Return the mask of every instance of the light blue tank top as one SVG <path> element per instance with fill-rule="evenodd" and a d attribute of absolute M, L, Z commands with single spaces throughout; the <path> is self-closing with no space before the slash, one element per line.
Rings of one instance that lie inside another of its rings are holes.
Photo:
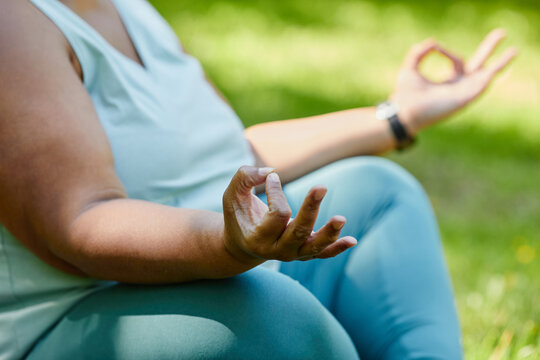
<path fill-rule="evenodd" d="M 116 170 L 130 197 L 179 207 L 220 210 L 222 194 L 236 170 L 242 165 L 254 163 L 241 123 L 231 108 L 222 101 L 205 79 L 200 64 L 192 57 L 183 52 L 175 34 L 158 13 L 144 0 L 113 0 L 145 67 L 124 56 L 83 20 L 57 0 L 32 0 L 33 4 L 54 22 L 66 37 L 77 55 L 83 71 L 85 88 L 90 95 L 112 147 Z M 49 328 L 77 301 L 107 283 L 67 275 L 45 264 L 24 247 L 0 224 L 0 359 L 21 358 L 42 334 Z"/>

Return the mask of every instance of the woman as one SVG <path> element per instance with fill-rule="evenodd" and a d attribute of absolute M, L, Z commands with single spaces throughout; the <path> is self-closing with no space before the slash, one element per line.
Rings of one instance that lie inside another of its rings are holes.
<path fill-rule="evenodd" d="M 385 160 L 358 155 L 376 154 L 409 144 L 417 132 L 460 109 L 483 92 L 493 78 L 516 54 L 510 49 L 488 66 L 483 66 L 504 34 L 500 30 L 490 33 L 467 64 L 430 39 L 413 47 L 405 61 L 389 105 L 346 111 L 303 119 L 258 125 L 243 131 L 236 115 L 207 82 L 197 61 L 182 51 L 173 32 L 145 0 L 31 0 L 3 2 L 0 17 L 0 140 L 2 144 L 0 160 L 0 357 L 8 359 L 139 358 L 357 358 L 460 358 L 459 328 L 436 225 L 429 203 L 419 184 L 403 170 Z M 429 52 L 436 50 L 453 61 L 455 74 L 443 84 L 432 84 L 419 74 L 418 65 Z M 270 259 L 282 260 L 278 272 L 257 266 Z M 252 188 L 265 189 L 265 195 L 254 196 Z M 160 286 L 119 285 L 124 282 Z"/>

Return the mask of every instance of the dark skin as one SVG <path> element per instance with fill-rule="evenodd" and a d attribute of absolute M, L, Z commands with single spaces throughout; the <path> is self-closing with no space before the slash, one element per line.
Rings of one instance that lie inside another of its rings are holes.
<path fill-rule="evenodd" d="M 357 240 L 349 237 L 340 238 L 339 233 L 346 220 L 340 216 L 333 216 L 318 232 L 312 232 L 319 206 L 326 192 L 325 186 L 317 186 L 309 191 L 297 217 L 293 219 L 275 169 L 286 182 L 331 162 L 350 156 L 379 153 L 393 149 L 396 144 L 386 122 L 374 120 L 374 108 L 356 109 L 299 120 L 279 122 L 247 129 L 246 134 L 258 156 L 258 165 L 273 166 L 268 169 L 244 167 L 236 173 L 223 197 L 224 213 L 168 207 L 148 202 L 129 199 L 114 170 L 114 161 L 109 142 L 82 81 L 84 74 L 71 46 L 55 25 L 28 1 L 8 0 L 3 3 L 0 15 L 0 152 L 0 222 L 24 245 L 49 265 L 71 274 L 136 283 L 170 283 L 206 278 L 224 278 L 243 272 L 269 259 L 289 261 L 332 257 L 355 245 Z M 461 61 L 432 42 L 419 44 L 409 53 L 401 76 L 412 78 L 397 85 L 393 97 L 403 110 L 401 118 L 412 133 L 457 110 L 478 96 L 515 54 L 507 53 L 487 68 L 482 66 L 504 35 L 492 34 L 482 44 L 473 58 L 475 66 L 465 72 L 460 71 L 445 85 L 428 84 L 418 77 L 417 64 L 432 50 L 445 54 L 456 64 Z M 63 2 L 93 27 L 118 51 L 143 66 L 129 35 L 110 0 L 72 0 Z M 265 185 L 269 203 L 268 207 L 250 193 L 250 188 Z"/>

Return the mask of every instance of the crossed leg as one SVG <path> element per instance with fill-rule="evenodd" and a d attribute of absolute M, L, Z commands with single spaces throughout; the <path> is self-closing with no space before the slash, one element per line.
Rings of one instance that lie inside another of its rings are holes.
<path fill-rule="evenodd" d="M 280 271 L 297 280 L 308 289 L 334 314 L 350 335 L 362 359 L 462 359 L 459 327 L 450 280 L 445 265 L 436 220 L 426 195 L 415 179 L 400 167 L 387 160 L 373 157 L 359 157 L 336 162 L 286 185 L 284 189 L 294 214 L 298 209 L 308 189 L 315 184 L 325 184 L 329 189 L 321 208 L 318 227 L 335 214 L 344 215 L 348 221 L 341 235 L 353 235 L 360 241 L 356 247 L 332 259 L 282 263 Z"/>
<path fill-rule="evenodd" d="M 357 359 L 357 354 L 350 338 L 333 316 L 320 304 L 310 292 L 288 277 L 273 271 L 257 268 L 231 279 L 202 281 L 168 286 L 139 286 L 117 285 L 90 295 L 70 310 L 48 334 L 44 336 L 29 354 L 28 359 L 231 359 Z"/>

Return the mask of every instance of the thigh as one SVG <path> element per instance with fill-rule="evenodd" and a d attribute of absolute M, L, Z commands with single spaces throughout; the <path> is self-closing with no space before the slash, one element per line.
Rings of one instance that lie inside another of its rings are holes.
<path fill-rule="evenodd" d="M 231 279 L 202 281 L 170 286 L 138 286 L 118 285 L 91 295 L 73 308 L 36 346 L 29 355 L 29 359 L 235 359 L 292 359 L 315 358 L 322 354 L 324 358 L 335 359 L 356 358 L 354 347 L 347 334 L 331 314 L 306 290 L 296 282 L 283 275 L 263 269 L 256 269 Z"/>
<path fill-rule="evenodd" d="M 350 334 L 362 358 L 406 359 L 415 356 L 425 358 L 458 359 L 461 355 L 459 326 L 449 277 L 446 269 L 437 226 L 428 198 L 416 180 L 403 169 L 385 159 L 367 157 L 349 159 L 332 164 L 286 186 L 285 192 L 294 210 L 298 209 L 307 190 L 312 186 L 320 183 L 328 186 L 328 194 L 322 205 L 318 226 L 335 214 L 344 215 L 348 221 L 342 234 L 355 236 L 359 241 L 356 247 L 332 259 L 301 262 L 282 263 L 281 271 L 299 281 L 312 292 L 336 317 Z"/>

